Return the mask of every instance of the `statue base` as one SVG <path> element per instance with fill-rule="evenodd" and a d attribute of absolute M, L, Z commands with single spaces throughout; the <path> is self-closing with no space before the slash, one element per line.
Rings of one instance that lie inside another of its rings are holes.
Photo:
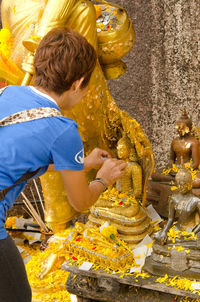
<path fill-rule="evenodd" d="M 178 249 L 183 247 L 181 243 L 174 245 L 172 244 L 160 245 L 154 241 L 153 247 L 153 251 L 151 256 L 147 257 L 143 269 L 149 273 L 153 275 L 160 276 L 164 276 L 167 274 L 170 278 L 178 275 L 183 278 L 200 280 L 200 262 L 199 264 L 200 254 L 198 240 L 193 240 L 190 244 L 186 244 L 183 249 Z"/>
<path fill-rule="evenodd" d="M 187 269 L 184 271 L 180 273 L 180 272 L 175 270 L 171 268 L 167 265 L 165 264 L 159 263 L 153 260 L 151 256 L 148 256 L 145 261 L 145 265 L 143 266 L 143 270 L 151 274 L 151 275 L 164 277 L 166 274 L 170 277 L 174 277 L 178 275 L 182 278 L 200 280 L 200 268 Z"/>

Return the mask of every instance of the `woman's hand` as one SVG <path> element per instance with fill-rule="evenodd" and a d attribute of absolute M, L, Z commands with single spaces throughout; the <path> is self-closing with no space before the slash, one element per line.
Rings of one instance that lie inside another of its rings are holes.
<path fill-rule="evenodd" d="M 102 178 L 104 182 L 105 182 L 107 186 L 113 185 L 116 181 L 119 178 L 123 176 L 125 172 L 125 168 L 127 167 L 127 163 L 124 162 L 124 161 L 112 158 L 110 158 L 105 161 L 100 169 L 97 173 L 96 177 L 98 178 Z"/>
<path fill-rule="evenodd" d="M 97 148 L 95 148 L 86 158 L 85 156 L 84 163 L 84 170 L 87 171 L 91 169 L 96 169 L 98 170 L 102 166 L 105 161 L 105 159 L 111 158 L 111 156 L 107 151 Z"/>
<path fill-rule="evenodd" d="M 96 202 L 100 195 L 103 191 L 104 187 L 100 182 L 94 182 L 89 185 L 86 179 L 85 174 L 82 170 L 78 171 L 62 170 L 64 171 L 60 171 L 69 201 L 76 211 L 80 212 L 85 210 L 92 206 Z M 114 158 L 109 158 L 103 161 L 103 165 L 97 173 L 96 177 L 102 178 L 107 186 L 114 184 L 117 179 L 123 176 L 125 168 L 126 168 L 127 164 L 121 160 L 113 159 Z M 107 151 L 106 153 L 103 152 L 104 155 L 107 155 Z"/>

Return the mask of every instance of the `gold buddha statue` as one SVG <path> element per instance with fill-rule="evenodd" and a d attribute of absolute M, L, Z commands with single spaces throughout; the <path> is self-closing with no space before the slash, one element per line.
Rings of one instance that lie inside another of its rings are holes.
<path fill-rule="evenodd" d="M 153 245 L 153 252 L 151 256 L 146 259 L 144 269 L 156 275 L 163 275 L 167 274 L 170 276 L 175 276 L 181 273 L 181 277 L 200 279 L 200 267 L 199 263 L 200 251 L 200 243 L 199 239 L 200 223 L 199 217 L 200 211 L 200 198 L 192 193 L 192 188 L 193 182 L 191 172 L 182 165 L 176 175 L 176 183 L 179 191 L 170 197 L 169 204 L 168 220 L 163 229 L 162 229 L 154 235 L 155 241 Z"/>
<path fill-rule="evenodd" d="M 142 194 L 142 169 L 138 162 L 138 159 L 135 148 L 131 145 L 130 141 L 126 135 L 120 139 L 117 144 L 117 152 L 118 158 L 123 160 L 127 162 L 127 168 L 126 168 L 124 176 L 116 182 L 116 187 L 119 192 L 123 192 L 123 193 L 127 192 L 130 196 L 131 193 L 136 199 L 141 198 Z"/>
<path fill-rule="evenodd" d="M 127 135 L 125 135 L 117 142 L 117 153 L 119 158 L 127 162 L 127 167 L 124 175 L 116 183 L 115 188 L 110 188 L 103 194 L 100 197 L 90 210 L 90 214 L 88 218 L 87 226 L 92 227 L 102 225 L 105 221 L 114 226 L 115 226 L 119 234 L 120 239 L 127 243 L 128 247 L 132 249 L 148 234 L 152 233 L 152 227 L 150 223 L 150 219 L 147 212 L 141 205 L 143 188 L 142 169 L 138 161 L 138 157 L 136 151 Z"/>
<path fill-rule="evenodd" d="M 3 27 L 9 29 L 12 34 L 14 46 L 11 58 L 16 64 L 26 72 L 23 85 L 29 84 L 34 72 L 32 65 L 34 51 L 39 43 L 40 39 L 50 30 L 55 27 L 64 26 L 69 27 L 83 35 L 94 47 L 98 51 L 100 63 L 98 63 L 91 78 L 88 91 L 81 102 L 71 112 L 61 112 L 66 116 L 78 122 L 80 134 L 84 143 L 84 148 L 86 155 L 96 147 L 102 148 L 108 150 L 114 156 L 117 142 L 124 133 L 128 134 L 131 144 L 133 144 L 137 150 L 138 157 L 143 163 L 143 178 L 147 179 L 152 167 L 152 150 L 148 139 L 138 123 L 125 112 L 119 110 L 108 89 L 105 77 L 113 78 L 122 74 L 125 70 L 124 64 L 120 63 L 120 59 L 129 51 L 133 44 L 134 40 L 134 34 L 131 22 L 124 10 L 112 4 L 100 4 L 97 16 L 94 5 L 88 0 L 59 0 L 59 6 L 56 0 L 27 0 L 23 1 L 19 0 L 2 0 L 1 10 Z M 68 202 L 64 187 L 59 172 L 51 171 L 41 177 L 41 181 L 45 205 L 45 218 L 48 223 L 55 232 L 65 229 L 69 221 L 78 214 L 71 206 Z M 87 174 L 89 181 L 94 177 L 95 171 Z M 145 203 L 145 194 L 143 194 L 143 199 Z M 103 66 L 104 73 L 103 73 L 101 65 Z"/>
<path fill-rule="evenodd" d="M 171 146 L 170 158 L 170 162 L 171 166 L 174 163 L 179 166 L 180 166 L 181 160 L 182 158 L 184 163 L 190 164 L 191 168 L 194 169 L 198 169 L 200 162 L 199 146 L 199 142 L 192 132 L 193 124 L 192 125 L 192 120 L 188 117 L 185 108 L 182 113 L 181 117 L 176 124 L 175 128 L 176 128 L 179 135 L 179 137 L 177 137 L 172 141 Z M 200 187 L 200 173 L 197 173 L 195 178 L 193 181 L 193 187 Z"/>

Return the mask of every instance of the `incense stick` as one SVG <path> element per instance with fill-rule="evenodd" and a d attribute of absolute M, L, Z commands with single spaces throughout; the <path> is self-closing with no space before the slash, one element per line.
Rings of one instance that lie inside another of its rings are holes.
<path fill-rule="evenodd" d="M 38 214 L 41 218 L 40 212 L 38 208 L 37 203 L 35 199 L 35 196 L 34 196 L 32 188 L 30 186 L 30 190 L 32 194 L 32 195 L 36 208 Z"/>
<path fill-rule="evenodd" d="M 43 230 L 48 233 L 49 230 L 48 229 L 42 220 L 40 216 L 39 216 L 29 200 L 28 199 L 22 191 L 21 193 L 24 199 L 23 201 L 27 207 L 28 209 L 31 213 L 34 218 Z"/>
<path fill-rule="evenodd" d="M 23 211 L 24 210 L 32 219 L 33 217 L 26 208 L 22 207 Z"/>
<path fill-rule="evenodd" d="M 39 190 L 36 182 L 34 178 L 33 181 L 33 182 L 35 186 L 39 199 L 41 203 L 41 206 L 43 210 L 43 212 L 45 212 L 44 207 L 41 196 L 39 192 Z"/>

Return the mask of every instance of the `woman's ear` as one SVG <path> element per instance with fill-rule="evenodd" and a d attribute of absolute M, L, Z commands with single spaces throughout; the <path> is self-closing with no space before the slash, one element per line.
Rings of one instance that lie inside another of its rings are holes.
<path fill-rule="evenodd" d="M 84 79 L 84 77 L 81 77 L 81 78 L 77 80 L 74 82 L 73 82 L 72 86 L 72 90 L 75 92 L 81 88 L 82 83 Z"/>

